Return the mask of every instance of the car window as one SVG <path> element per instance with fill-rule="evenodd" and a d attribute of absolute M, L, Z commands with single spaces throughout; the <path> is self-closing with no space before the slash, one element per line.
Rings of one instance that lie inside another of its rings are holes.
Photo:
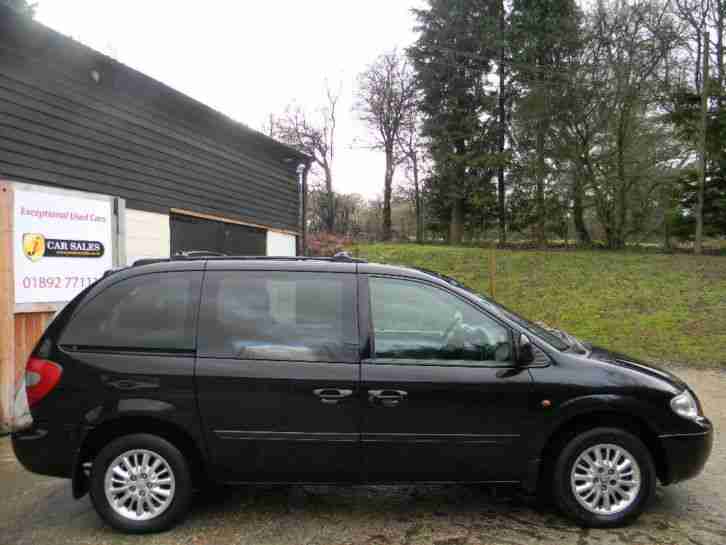
<path fill-rule="evenodd" d="M 199 355 L 256 360 L 343 362 L 357 362 L 358 355 L 355 276 L 346 274 L 254 271 L 208 271 L 205 278 L 199 333 Z"/>
<path fill-rule="evenodd" d="M 503 314 L 509 319 L 522 327 L 529 330 L 559 350 L 567 350 L 571 346 L 559 336 L 539 325 L 518 315 L 513 311 L 505 307 L 501 304 L 490 299 L 486 296 L 475 291 L 453 278 L 435 271 L 425 268 L 415 267 L 415 269 L 438 278 L 450 284 L 455 287 L 465 290 L 475 297 L 489 309 L 496 313 Z"/>
<path fill-rule="evenodd" d="M 195 346 L 195 315 L 198 304 L 201 276 L 200 272 L 173 272 L 142 275 L 123 280 L 111 286 L 80 307 L 61 336 L 60 344 L 77 346 L 152 350 L 193 350 Z"/>
<path fill-rule="evenodd" d="M 511 337 L 508 329 L 449 292 L 423 283 L 391 278 L 373 277 L 369 279 L 372 320 L 374 333 L 375 359 L 384 361 L 395 360 L 397 364 L 466 365 L 502 365 L 512 360 Z"/>

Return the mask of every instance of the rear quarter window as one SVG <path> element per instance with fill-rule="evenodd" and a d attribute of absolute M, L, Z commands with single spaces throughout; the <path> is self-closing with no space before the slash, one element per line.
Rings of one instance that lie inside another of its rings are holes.
<path fill-rule="evenodd" d="M 195 322 L 201 284 L 201 272 L 194 271 L 146 274 L 122 280 L 110 286 L 86 303 L 80 305 L 60 337 L 60 344 L 96 348 L 114 348 L 144 350 L 195 350 Z"/>
<path fill-rule="evenodd" d="M 316 362 L 357 362 L 358 344 L 355 275 L 346 274 L 268 271 L 208 271 L 206 275 L 201 308 L 199 332 L 199 355 L 203 356 L 252 360 L 303 361 Z"/>

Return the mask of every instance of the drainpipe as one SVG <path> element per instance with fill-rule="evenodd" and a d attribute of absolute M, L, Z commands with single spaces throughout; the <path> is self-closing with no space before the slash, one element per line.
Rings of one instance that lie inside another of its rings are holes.
<path fill-rule="evenodd" d="M 306 220 L 307 210 L 307 199 L 308 195 L 307 186 L 307 180 L 311 165 L 311 159 L 298 165 L 298 173 L 300 177 L 301 196 L 300 201 L 301 226 L 300 227 L 301 236 L 299 238 L 298 251 L 298 255 L 306 255 L 307 241 L 307 224 Z"/>

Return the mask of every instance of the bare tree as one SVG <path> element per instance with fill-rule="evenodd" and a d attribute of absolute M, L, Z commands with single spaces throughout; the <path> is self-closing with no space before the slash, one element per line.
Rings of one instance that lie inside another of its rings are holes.
<path fill-rule="evenodd" d="M 393 179 L 396 166 L 400 159 L 397 155 L 397 143 L 404 124 L 410 113 L 416 106 L 416 87 L 413 70 L 403 55 L 394 50 L 380 56 L 364 71 L 358 77 L 357 101 L 355 108 L 361 120 L 365 122 L 371 130 L 373 141 L 372 147 L 384 151 L 385 155 L 384 195 L 383 212 L 383 240 L 391 240 L 391 200 Z"/>
<path fill-rule="evenodd" d="M 396 142 L 397 150 L 396 154 L 405 165 L 406 178 L 411 182 L 410 198 L 413 203 L 416 223 L 416 242 L 423 242 L 424 234 L 423 197 L 421 183 L 425 148 L 421 133 L 421 125 L 418 111 L 412 108 L 408 112 L 404 120 Z"/>
<path fill-rule="evenodd" d="M 603 70 L 596 80 L 598 84 L 598 96 L 593 99 L 601 103 L 601 112 L 605 113 L 605 131 L 591 143 L 596 152 L 588 155 L 596 169 L 592 189 L 596 212 L 605 232 L 608 244 L 612 248 L 624 247 L 628 236 L 637 233 L 644 217 L 654 203 L 653 195 L 660 181 L 666 179 L 661 170 L 681 153 L 680 147 L 671 145 L 672 134 L 670 128 L 664 124 L 659 109 L 659 93 L 667 60 L 680 42 L 679 34 L 665 2 L 654 2 L 636 4 L 603 1 L 598 4 L 591 21 L 594 45 Z"/>
<path fill-rule="evenodd" d="M 716 72 L 716 76 L 719 86 L 719 90 L 723 89 L 724 79 L 724 28 L 726 20 L 726 1 L 722 0 L 712 0 L 713 6 L 710 12 L 711 13 L 712 25 L 714 27 L 716 38 L 716 62 L 714 67 Z M 723 107 L 723 93 L 719 92 L 718 100 L 719 110 Z"/>
<path fill-rule="evenodd" d="M 692 63 L 694 67 L 693 74 L 694 79 L 693 83 L 696 90 L 700 93 L 702 76 L 701 72 L 703 47 L 702 40 L 703 34 L 707 27 L 711 5 L 714 0 L 673 0 L 673 11 L 680 19 L 686 23 L 686 28 L 681 31 L 686 39 L 684 43 L 685 48 L 691 57 Z"/>
<path fill-rule="evenodd" d="M 332 233 L 335 228 L 335 196 L 333 188 L 333 166 L 335 154 L 336 109 L 340 95 L 340 87 L 335 91 L 326 83 L 325 93 L 326 97 L 325 105 L 317 108 L 312 115 L 298 105 L 289 105 L 281 116 L 270 119 L 270 135 L 294 147 L 312 158 L 313 174 L 319 176 L 322 180 L 325 190 L 326 201 L 322 211 L 322 215 L 324 219 L 324 229 Z"/>
<path fill-rule="evenodd" d="M 712 223 L 715 217 L 721 216 L 718 184 L 711 186 L 721 175 L 724 153 L 718 137 L 721 131 L 726 94 L 723 90 L 726 77 L 724 62 L 724 29 L 726 22 L 726 0 L 673 0 L 675 14 L 682 23 L 683 46 L 689 61 L 685 72 L 693 77 L 692 90 L 687 91 L 693 99 L 700 94 L 701 111 L 699 116 L 692 116 L 685 131 L 694 156 L 698 156 L 697 166 L 698 180 L 695 189 L 695 203 L 685 205 L 690 209 L 695 220 L 694 253 L 701 253 L 705 222 Z M 712 69 L 710 77 L 705 71 Z"/>

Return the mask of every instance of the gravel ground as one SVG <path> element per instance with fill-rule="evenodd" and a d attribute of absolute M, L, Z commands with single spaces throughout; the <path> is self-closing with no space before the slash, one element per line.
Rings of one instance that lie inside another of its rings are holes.
<path fill-rule="evenodd" d="M 87 496 L 78 502 L 72 499 L 69 481 L 41 477 L 24 471 L 15 460 L 8 438 L 0 438 L 0 487 L 5 499 L 0 506 L 0 545 L 21 544 L 185 544 L 355 544 L 378 545 L 400 544 L 469 545 L 479 544 L 518 545 L 546 543 L 586 545 L 626 544 L 631 545 L 723 545 L 726 541 L 726 448 L 717 436 L 711 457 L 703 474 L 694 480 L 669 487 L 659 487 L 655 501 L 637 523 L 627 528 L 612 530 L 587 530 L 578 528 L 553 511 L 545 510 L 510 490 L 495 490 L 471 486 L 325 487 L 248 487 L 224 489 L 197 495 L 191 514 L 182 525 L 167 533 L 142 537 L 122 535 L 105 526 L 95 514 Z M 726 371 L 676 368 L 676 372 L 694 387 L 718 430 L 726 428 Z"/>

